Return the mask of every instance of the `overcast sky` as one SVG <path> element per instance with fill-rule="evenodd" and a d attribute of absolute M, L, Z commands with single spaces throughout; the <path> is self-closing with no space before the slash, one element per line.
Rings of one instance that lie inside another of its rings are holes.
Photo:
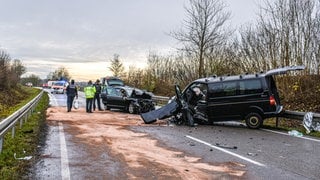
<path fill-rule="evenodd" d="M 188 0 L 0 0 L 0 49 L 4 49 L 14 59 L 20 59 L 27 68 L 26 75 L 35 74 L 44 79 L 48 74 L 62 66 L 66 67 L 74 79 L 81 80 L 95 79 L 111 74 L 108 69 L 108 63 L 115 53 L 120 55 L 120 60 L 127 66 L 131 65 L 139 68 L 144 66 L 149 51 L 155 51 L 162 54 L 167 54 L 174 51 L 178 43 L 171 37 L 166 34 L 180 27 L 185 15 L 184 7 L 188 5 Z M 232 12 L 231 26 L 238 26 L 255 20 L 258 9 L 258 5 L 261 0 L 223 0 L 227 6 L 226 10 Z"/>

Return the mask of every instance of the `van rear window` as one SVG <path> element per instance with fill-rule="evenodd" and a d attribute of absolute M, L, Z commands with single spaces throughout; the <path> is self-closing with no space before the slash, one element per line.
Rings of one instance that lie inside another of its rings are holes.
<path fill-rule="evenodd" d="M 264 90 L 262 90 L 261 80 L 259 79 L 253 79 L 251 80 L 240 81 L 239 83 L 240 91 L 239 91 L 241 95 L 248 94 L 253 94 L 260 93 Z"/>

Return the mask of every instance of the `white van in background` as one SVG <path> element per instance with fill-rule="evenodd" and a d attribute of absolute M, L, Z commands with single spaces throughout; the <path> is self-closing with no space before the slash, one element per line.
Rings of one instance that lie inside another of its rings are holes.
<path fill-rule="evenodd" d="M 68 82 L 64 81 L 54 81 L 52 84 L 51 89 L 51 93 L 62 94 L 64 94 L 66 90 L 67 85 L 68 87 Z"/>

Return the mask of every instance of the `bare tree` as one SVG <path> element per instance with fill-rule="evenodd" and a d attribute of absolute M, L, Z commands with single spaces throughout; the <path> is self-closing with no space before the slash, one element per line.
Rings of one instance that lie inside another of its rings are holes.
<path fill-rule="evenodd" d="M 122 63 L 119 58 L 119 55 L 118 54 L 114 54 L 114 58 L 111 60 L 111 64 L 109 68 L 109 69 L 113 74 L 113 76 L 120 77 L 123 75 L 124 71 L 124 67 Z"/>
<path fill-rule="evenodd" d="M 258 22 L 255 27 L 249 27 L 241 32 L 241 41 L 240 46 L 244 64 L 254 69 L 266 70 L 280 66 L 301 65 L 305 65 L 311 74 L 319 71 L 314 68 L 318 69 L 319 65 L 319 27 L 319 1 L 315 0 L 278 0 L 275 2 L 265 1 L 264 7 L 261 7 L 261 11 Z"/>
<path fill-rule="evenodd" d="M 10 58 L 9 54 L 5 52 L 6 51 L 0 49 L 0 88 L 1 90 L 4 89 L 8 88 L 9 74 L 10 62 Z"/>
<path fill-rule="evenodd" d="M 222 28 L 230 17 L 230 13 L 224 11 L 225 5 L 222 1 L 218 0 L 189 0 L 190 6 L 185 8 L 186 10 L 187 16 L 183 23 L 183 27 L 181 30 L 177 31 L 171 33 L 172 36 L 183 44 L 183 48 L 181 50 L 185 51 L 192 57 L 196 58 L 195 62 L 198 64 L 198 77 L 203 77 L 205 74 L 205 69 L 204 67 L 206 58 L 215 48 L 223 43 L 227 39 L 227 35 L 231 33 Z"/>
<path fill-rule="evenodd" d="M 71 77 L 68 70 L 64 67 L 62 66 L 60 67 L 56 70 L 54 72 L 50 72 L 47 77 L 48 79 L 55 80 L 70 80 L 71 78 Z"/>
<path fill-rule="evenodd" d="M 12 80 L 17 83 L 18 83 L 21 77 L 21 75 L 22 75 L 26 72 L 26 68 L 23 65 L 21 61 L 22 60 L 16 59 L 15 58 L 12 64 L 11 63 L 11 68 Z"/>

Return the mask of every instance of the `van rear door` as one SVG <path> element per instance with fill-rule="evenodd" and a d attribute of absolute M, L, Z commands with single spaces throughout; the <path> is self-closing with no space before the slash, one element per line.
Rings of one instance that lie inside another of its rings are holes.
<path fill-rule="evenodd" d="M 286 67 L 274 69 L 267 71 L 265 75 L 266 76 L 278 75 L 288 73 L 286 72 L 291 71 L 304 70 L 305 68 L 305 66 L 286 66 Z"/>

